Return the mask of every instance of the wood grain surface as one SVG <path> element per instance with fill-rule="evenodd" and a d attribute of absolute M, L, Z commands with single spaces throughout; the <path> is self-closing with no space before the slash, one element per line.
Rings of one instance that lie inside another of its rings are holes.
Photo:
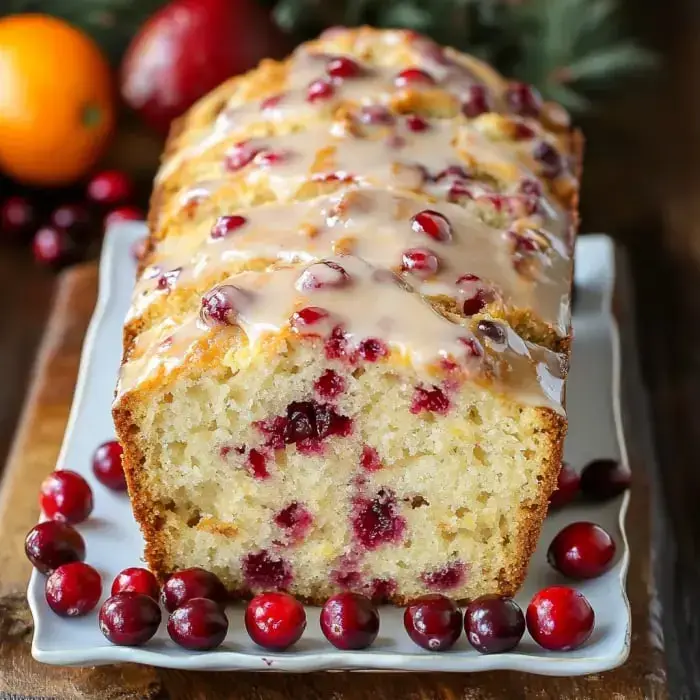
<path fill-rule="evenodd" d="M 627 585 L 633 612 L 632 652 L 626 665 L 614 671 L 580 678 L 547 678 L 517 673 L 445 674 L 320 673 L 304 675 L 264 673 L 206 673 L 180 672 L 128 665 L 81 669 L 50 667 L 35 662 L 30 655 L 32 624 L 24 596 L 30 568 L 23 554 L 23 538 L 38 516 L 37 487 L 43 476 L 54 468 L 72 399 L 82 342 L 96 296 L 96 267 L 88 265 L 69 270 L 60 279 L 55 303 L 38 358 L 33 380 L 0 494 L 0 698 L 56 698 L 62 700 L 89 698 L 188 700 L 200 699 L 273 700 L 332 697 L 338 700 L 380 700 L 392 698 L 435 698 L 479 700 L 516 700 L 535 697 L 544 700 L 615 699 L 646 700 L 667 698 L 661 634 L 657 618 L 658 608 L 651 564 L 651 525 L 650 482 L 654 473 L 645 399 L 641 391 L 632 341 L 631 303 L 624 288 L 618 296 L 617 311 L 624 329 L 625 349 L 625 421 L 634 473 L 634 486 L 627 526 L 633 555 Z"/>

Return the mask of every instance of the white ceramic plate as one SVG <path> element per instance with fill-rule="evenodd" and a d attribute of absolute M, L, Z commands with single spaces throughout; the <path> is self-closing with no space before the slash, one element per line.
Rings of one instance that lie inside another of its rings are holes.
<path fill-rule="evenodd" d="M 514 653 L 482 656 L 470 647 L 463 634 L 451 652 L 430 653 L 415 646 L 403 630 L 401 609 L 382 607 L 380 635 L 371 649 L 353 652 L 338 651 L 324 639 L 318 623 L 319 609 L 307 608 L 308 626 L 303 639 L 288 653 L 267 653 L 252 643 L 244 630 L 242 605 L 228 607 L 230 629 L 224 645 L 211 652 L 188 652 L 169 641 L 164 622 L 155 638 L 143 647 L 121 647 L 110 644 L 99 631 L 96 611 L 80 619 L 63 619 L 52 613 L 44 599 L 44 576 L 34 570 L 27 594 L 35 623 L 32 653 L 38 661 L 63 665 L 92 665 L 119 662 L 133 662 L 165 667 L 202 670 L 265 670 L 298 672 L 331 669 L 377 669 L 467 672 L 502 669 L 566 676 L 604 671 L 624 663 L 629 651 L 630 612 L 625 590 L 629 553 L 623 525 L 628 495 L 603 505 L 574 505 L 548 517 L 524 587 L 516 599 L 524 610 L 534 593 L 545 586 L 566 582 L 546 563 L 546 549 L 553 536 L 567 523 L 581 519 L 597 522 L 611 533 L 618 544 L 615 565 L 603 577 L 578 584 L 596 611 L 596 628 L 591 638 L 581 649 L 566 653 L 545 652 L 526 634 Z M 140 564 L 143 543 L 125 495 L 112 493 L 92 478 L 91 456 L 98 443 L 113 437 L 110 408 L 121 351 L 122 322 L 128 307 L 135 272 L 129 246 L 145 233 L 142 224 L 119 224 L 109 232 L 102 257 L 98 303 L 85 342 L 75 398 L 57 467 L 78 471 L 90 481 L 96 498 L 93 516 L 78 528 L 87 542 L 87 559 L 103 576 L 105 598 L 115 575 L 123 568 Z M 565 457 L 578 469 L 596 457 L 618 457 L 626 462 L 618 405 L 619 355 L 617 329 L 610 311 L 614 272 L 614 248 L 608 237 L 598 235 L 582 238 L 578 244 L 576 274 L 579 295 L 574 325 L 575 337 L 568 392 L 570 426 Z"/>

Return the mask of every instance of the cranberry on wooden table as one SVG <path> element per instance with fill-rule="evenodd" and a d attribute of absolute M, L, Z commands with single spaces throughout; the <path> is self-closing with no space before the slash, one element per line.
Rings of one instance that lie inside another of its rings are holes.
<path fill-rule="evenodd" d="M 146 595 L 157 601 L 160 593 L 160 587 L 153 573 L 146 569 L 139 567 L 130 567 L 121 571 L 115 578 L 112 584 L 111 591 L 111 595 L 115 595 L 122 592 L 133 592 Z"/>
<path fill-rule="evenodd" d="M 45 515 L 50 519 L 73 524 L 79 523 L 88 518 L 93 509 L 93 496 L 91 488 L 85 479 L 78 473 L 68 470 L 59 470 L 48 475 L 43 481 L 40 488 L 40 506 Z"/>
<path fill-rule="evenodd" d="M 594 501 L 605 501 L 617 497 L 630 487 L 631 481 L 631 472 L 617 460 L 611 459 L 598 459 L 589 463 L 582 471 L 580 487 L 585 498 Z"/>
<path fill-rule="evenodd" d="M 193 598 L 171 613 L 167 625 L 168 634 L 175 643 L 189 650 L 200 651 L 210 650 L 219 646 L 225 639 L 228 629 L 228 620 L 222 607 L 219 603 L 207 598 Z"/>
<path fill-rule="evenodd" d="M 161 621 L 161 611 L 156 601 L 148 595 L 132 591 L 123 591 L 113 595 L 105 601 L 100 610 L 99 617 L 99 627 L 104 636 L 112 643 L 118 645 L 135 646 L 142 645 L 153 637 L 157 631 Z"/>
<path fill-rule="evenodd" d="M 535 641 L 543 648 L 554 651 L 570 651 L 583 645 L 591 635 L 594 627 L 595 614 L 587 599 L 577 590 L 563 586 L 553 586 L 542 590 L 535 595 L 527 608 L 526 617 L 527 629 Z"/>
<path fill-rule="evenodd" d="M 561 468 L 558 476 L 556 489 L 552 493 L 549 500 L 549 506 L 553 509 L 559 509 L 566 505 L 575 499 L 579 492 L 581 478 L 576 470 L 566 462 L 562 462 Z"/>
<path fill-rule="evenodd" d="M 12 196 L 3 201 L 0 207 L 0 231 L 13 236 L 17 236 L 30 231 L 36 222 L 37 217 L 35 209 L 31 203 L 27 198 L 20 196 Z"/>
<path fill-rule="evenodd" d="M 38 524 L 31 529 L 25 538 L 25 552 L 27 557 L 38 571 L 47 574 L 64 564 L 85 560 L 86 552 L 85 543 L 80 533 L 67 523 L 49 520 Z"/>
<path fill-rule="evenodd" d="M 551 566 L 566 576 L 573 579 L 586 579 L 598 577 L 608 570 L 613 560 L 616 549 L 615 543 L 607 531 L 592 522 L 574 522 L 565 527 L 558 533 L 549 546 L 547 557 Z"/>
<path fill-rule="evenodd" d="M 301 637 L 306 627 L 306 615 L 303 605 L 291 595 L 284 593 L 270 592 L 261 594 L 252 599 L 248 605 L 245 614 L 245 624 L 248 634 L 255 643 L 268 650 L 279 651 L 285 650 L 297 642 Z"/>
<path fill-rule="evenodd" d="M 95 476 L 102 484 L 113 490 L 120 491 L 127 491 L 127 486 L 122 465 L 122 459 L 123 449 L 118 441 L 113 440 L 105 442 L 98 447 L 93 456 L 92 465 L 92 469 Z"/>
<path fill-rule="evenodd" d="M 496 595 L 484 595 L 470 602 L 465 611 L 464 616 L 465 633 L 470 644 L 482 654 L 501 653 L 511 650 L 517 646 L 525 631 L 525 619 L 521 609 L 512 598 Z"/>
<path fill-rule="evenodd" d="M 53 226 L 70 231 L 75 231 L 83 233 L 89 226 L 91 222 L 91 217 L 88 208 L 82 204 L 66 204 L 58 207 L 51 214 L 50 221 Z"/>
<path fill-rule="evenodd" d="M 201 568 L 193 567 L 173 573 L 164 583 L 161 596 L 164 607 L 170 612 L 182 606 L 188 601 L 194 598 L 206 598 L 214 601 L 220 605 L 225 604 L 227 597 L 226 589 L 218 576 Z"/>
<path fill-rule="evenodd" d="M 48 576 L 45 585 L 45 597 L 50 608 L 58 615 L 68 617 L 82 616 L 90 612 L 98 603 L 102 590 L 102 584 L 100 575 L 94 568 L 83 562 L 72 562 L 60 566 Z"/>
<path fill-rule="evenodd" d="M 379 631 L 380 619 L 377 609 L 370 599 L 360 594 L 349 592 L 345 592 L 333 596 L 327 600 L 322 609 L 320 616 L 320 623 L 323 634 L 334 647 L 345 650 L 357 650 L 369 647 L 375 640 Z"/>
<path fill-rule="evenodd" d="M 462 613 L 451 599 L 441 594 L 429 594 L 421 597 L 412 602 L 404 611 L 404 626 L 409 636 L 414 643 L 430 651 L 444 651 L 452 647 L 459 637 L 462 629 Z"/>
<path fill-rule="evenodd" d="M 115 170 L 106 170 L 97 174 L 88 182 L 87 189 L 87 194 L 90 200 L 99 204 L 111 206 L 123 203 L 131 197 L 133 192 L 133 185 L 128 175 L 121 171 Z"/>
<path fill-rule="evenodd" d="M 64 263 L 70 260 L 75 250 L 74 244 L 68 232 L 64 229 L 53 226 L 44 226 L 35 233 L 32 243 L 32 250 L 35 261 L 41 265 L 54 266 Z"/>

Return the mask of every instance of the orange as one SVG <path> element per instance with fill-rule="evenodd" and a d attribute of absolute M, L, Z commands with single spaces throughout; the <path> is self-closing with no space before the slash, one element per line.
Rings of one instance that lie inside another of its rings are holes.
<path fill-rule="evenodd" d="M 18 180 L 37 185 L 62 185 L 75 181 L 87 172 L 103 152 L 114 126 L 114 97 L 110 67 L 96 44 L 79 30 L 56 18 L 38 14 L 24 14 L 0 19 L 0 169 Z"/>

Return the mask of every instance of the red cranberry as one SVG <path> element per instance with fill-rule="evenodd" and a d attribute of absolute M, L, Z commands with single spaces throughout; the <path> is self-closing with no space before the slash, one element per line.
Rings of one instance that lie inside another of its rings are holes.
<path fill-rule="evenodd" d="M 170 614 L 167 624 L 167 630 L 170 637 L 176 644 L 188 650 L 205 651 L 213 649 L 221 645 L 225 638 L 228 630 L 228 620 L 222 607 L 216 602 L 210 599 L 200 597 L 189 600 Z"/>
<path fill-rule="evenodd" d="M 246 584 L 253 589 L 274 589 L 283 590 L 289 586 L 293 577 L 289 566 L 285 560 L 262 549 L 262 551 L 246 555 L 243 559 L 242 566 Z"/>
<path fill-rule="evenodd" d="M 245 292 L 232 285 L 222 285 L 212 289 L 202 297 L 201 306 L 201 315 L 205 321 L 223 325 L 233 325 L 237 317 L 238 305 L 245 302 Z"/>
<path fill-rule="evenodd" d="M 513 82 L 508 87 L 505 94 L 505 99 L 508 106 L 512 112 L 524 116 L 538 116 L 542 106 L 542 99 L 537 89 L 530 85 L 520 82 Z"/>
<path fill-rule="evenodd" d="M 45 594 L 48 605 L 56 614 L 66 617 L 73 617 L 85 615 L 95 608 L 102 593 L 102 585 L 100 575 L 94 568 L 83 562 L 71 562 L 60 566 L 48 576 L 45 586 Z"/>
<path fill-rule="evenodd" d="M 298 279 L 296 286 L 301 291 L 309 291 L 328 288 L 339 288 L 347 286 L 352 281 L 346 270 L 338 264 L 330 260 L 326 260 L 311 265 L 305 269 Z"/>
<path fill-rule="evenodd" d="M 249 452 L 246 462 L 246 468 L 251 476 L 256 479 L 261 480 L 267 479 L 270 475 L 267 466 L 267 457 L 264 452 L 263 452 L 254 448 Z"/>
<path fill-rule="evenodd" d="M 470 602 L 464 614 L 464 625 L 467 638 L 471 645 L 482 654 L 501 653 L 512 650 L 517 646 L 525 631 L 525 620 L 522 611 L 512 598 L 495 595 L 484 595 Z"/>
<path fill-rule="evenodd" d="M 381 603 L 389 601 L 396 593 L 397 585 L 396 581 L 392 579 L 381 579 L 375 578 L 370 582 L 369 591 L 371 600 L 376 603 Z"/>
<path fill-rule="evenodd" d="M 104 205 L 113 205 L 121 203 L 127 200 L 131 197 L 133 190 L 132 182 L 126 174 L 117 170 L 108 170 L 97 174 L 88 182 L 87 189 L 87 195 L 91 201 Z"/>
<path fill-rule="evenodd" d="M 563 161 L 561 156 L 554 146 L 544 141 L 540 141 L 533 151 L 533 158 L 540 163 L 543 175 L 549 178 L 554 178 L 559 175 L 563 168 Z"/>
<path fill-rule="evenodd" d="M 243 168 L 249 164 L 255 157 L 259 153 L 261 149 L 251 145 L 247 140 L 236 144 L 226 153 L 225 160 L 225 166 L 228 171 L 234 172 Z"/>
<path fill-rule="evenodd" d="M 454 179 L 470 179 L 470 173 L 461 165 L 449 165 L 435 176 L 435 181 L 440 181 L 447 178 Z"/>
<path fill-rule="evenodd" d="M 93 509 L 93 497 L 91 488 L 85 479 L 78 473 L 67 470 L 60 470 L 50 474 L 43 480 L 40 490 L 40 506 L 45 515 L 50 519 L 73 524 L 79 523 L 88 518 Z"/>
<path fill-rule="evenodd" d="M 549 503 L 550 508 L 556 509 L 564 506 L 571 502 L 578 494 L 581 480 L 579 474 L 567 462 L 562 462 L 561 468 L 558 475 L 557 486 L 550 496 Z"/>
<path fill-rule="evenodd" d="M 448 220 L 441 213 L 431 210 L 423 210 L 415 215 L 411 221 L 411 225 L 414 232 L 427 235 L 437 241 L 445 243 L 452 241 L 452 228 Z"/>
<path fill-rule="evenodd" d="M 219 604 L 225 604 L 227 597 L 227 592 L 222 582 L 215 574 L 198 567 L 193 567 L 173 573 L 163 585 L 161 597 L 164 607 L 170 612 L 182 606 L 190 600 L 197 598 L 206 598 L 214 601 Z"/>
<path fill-rule="evenodd" d="M 255 164 L 262 166 L 273 166 L 284 162 L 289 159 L 291 153 L 286 151 L 263 150 L 255 158 Z"/>
<path fill-rule="evenodd" d="M 344 592 L 335 595 L 327 600 L 322 609 L 320 616 L 321 630 L 330 643 L 337 648 L 344 650 L 357 650 L 369 647 L 374 641 L 378 635 L 380 620 L 377 609 L 367 597 L 356 593 Z"/>
<path fill-rule="evenodd" d="M 402 257 L 402 269 L 411 273 L 422 279 L 428 278 L 436 274 L 439 268 L 439 261 L 437 256 L 430 250 L 423 248 L 413 248 L 403 252 Z"/>
<path fill-rule="evenodd" d="M 34 236 L 32 244 L 33 255 L 36 262 L 42 265 L 57 265 L 68 261 L 76 250 L 73 241 L 66 230 L 50 226 L 46 226 L 39 229 Z"/>
<path fill-rule="evenodd" d="M 31 230 L 36 220 L 36 213 L 31 203 L 26 198 L 19 196 L 13 196 L 5 200 L 0 208 L 0 230 L 15 237 Z"/>
<path fill-rule="evenodd" d="M 334 96 L 335 90 L 332 84 L 324 80 L 319 79 L 310 84 L 307 91 L 307 101 L 312 102 L 329 99 Z"/>
<path fill-rule="evenodd" d="M 362 468 L 366 471 L 373 472 L 383 468 L 383 465 L 376 449 L 368 445 L 364 445 L 360 461 Z"/>
<path fill-rule="evenodd" d="M 355 501 L 352 523 L 355 539 L 367 549 L 373 550 L 386 543 L 396 543 L 401 541 L 406 527 L 406 520 L 400 516 L 395 496 L 391 491 L 381 489 L 373 499 L 365 498 L 359 498 Z"/>
<path fill-rule="evenodd" d="M 490 295 L 485 289 L 478 289 L 472 296 L 464 300 L 462 309 L 465 316 L 472 316 L 481 312 L 490 301 Z"/>
<path fill-rule="evenodd" d="M 580 592 L 566 586 L 552 586 L 541 591 L 534 596 L 526 611 L 527 628 L 534 640 L 545 649 L 556 651 L 569 651 L 582 646 L 590 636 L 593 630 L 595 617 L 594 612 L 588 601 Z"/>
<path fill-rule="evenodd" d="M 402 88 L 413 84 L 430 85 L 434 85 L 436 80 L 428 73 L 416 67 L 403 70 L 397 75 L 394 82 L 397 87 Z"/>
<path fill-rule="evenodd" d="M 51 225 L 58 228 L 74 231 L 83 231 L 90 225 L 91 219 L 88 208 L 80 204 L 66 204 L 59 207 L 52 212 L 50 219 Z"/>
<path fill-rule="evenodd" d="M 105 216 L 103 224 L 105 229 L 106 229 L 118 223 L 130 221 L 141 221 L 145 219 L 144 213 L 140 208 L 132 206 L 122 206 L 114 209 Z"/>
<path fill-rule="evenodd" d="M 115 595 L 123 592 L 130 592 L 144 594 L 156 601 L 159 599 L 160 587 L 153 573 L 146 569 L 137 567 L 131 567 L 123 570 L 116 576 L 112 584 L 111 591 L 111 595 Z"/>
<path fill-rule="evenodd" d="M 514 125 L 513 136 L 514 140 L 527 140 L 531 139 L 535 137 L 536 133 L 531 127 L 526 124 L 522 122 L 515 122 Z"/>
<path fill-rule="evenodd" d="M 584 468 L 581 474 L 580 487 L 583 494 L 588 500 L 603 501 L 615 498 L 630 487 L 631 479 L 631 472 L 616 460 L 610 459 L 599 459 L 591 462 Z"/>
<path fill-rule="evenodd" d="M 464 581 L 466 574 L 466 568 L 464 563 L 458 560 L 446 564 L 436 569 L 426 572 L 421 575 L 421 581 L 430 588 L 438 590 L 447 590 L 458 587 Z"/>
<path fill-rule="evenodd" d="M 419 115 L 411 114 L 406 117 L 405 122 L 406 126 L 410 131 L 415 132 L 424 132 L 430 128 L 429 122 L 425 119 Z"/>
<path fill-rule="evenodd" d="M 329 314 L 326 310 L 319 307 L 305 307 L 295 312 L 292 317 L 291 321 L 291 325 L 297 329 L 304 328 L 317 324 L 328 318 Z"/>
<path fill-rule="evenodd" d="M 228 215 L 218 217 L 210 232 L 210 237 L 213 239 L 218 239 L 223 238 L 243 227 L 248 221 L 246 217 L 238 215 Z"/>
<path fill-rule="evenodd" d="M 526 195 L 530 195 L 540 197 L 543 193 L 542 185 L 539 181 L 531 178 L 524 178 L 519 185 L 519 192 Z"/>
<path fill-rule="evenodd" d="M 296 542 L 301 540 L 308 534 L 313 522 L 313 517 L 309 511 L 302 505 L 295 501 L 275 515 L 274 521 L 277 526 L 284 530 L 286 535 L 291 541 Z"/>
<path fill-rule="evenodd" d="M 450 403 L 448 398 L 443 391 L 436 387 L 430 389 L 426 389 L 422 387 L 416 387 L 411 401 L 410 412 L 416 414 L 426 411 L 444 415 L 449 411 Z"/>
<path fill-rule="evenodd" d="M 375 362 L 384 357 L 388 356 L 389 350 L 385 344 L 381 340 L 374 338 L 366 338 L 358 345 L 358 354 L 365 362 Z"/>
<path fill-rule="evenodd" d="M 562 529 L 551 542 L 547 556 L 550 565 L 568 578 L 577 579 L 588 579 L 600 576 L 610 567 L 616 551 L 615 543 L 606 530 L 590 522 L 574 522 Z"/>
<path fill-rule="evenodd" d="M 344 378 L 331 369 L 327 369 L 314 383 L 315 392 L 323 399 L 332 399 L 336 398 L 344 392 L 346 388 L 346 383 Z"/>
<path fill-rule="evenodd" d="M 246 608 L 245 617 L 245 623 L 246 629 L 253 642 L 266 649 L 274 651 L 284 651 L 300 639 L 306 627 L 306 614 L 304 608 L 299 601 L 289 594 L 276 592 L 268 592 L 259 595 L 252 599 Z"/>
<path fill-rule="evenodd" d="M 404 613 L 404 626 L 409 636 L 414 643 L 430 651 L 444 651 L 451 648 L 460 636 L 462 625 L 462 614 L 458 608 L 452 600 L 440 594 L 429 594 L 418 598 L 407 607 Z"/>
<path fill-rule="evenodd" d="M 362 123 L 372 125 L 382 124 L 387 125 L 394 124 L 395 118 L 391 112 L 385 107 L 381 105 L 367 105 L 362 107 L 359 113 L 359 118 Z"/>
<path fill-rule="evenodd" d="M 260 106 L 261 111 L 271 109 L 279 105 L 282 100 L 284 96 L 283 94 L 277 94 L 266 98 L 261 101 Z"/>
<path fill-rule="evenodd" d="M 346 79 L 358 77 L 362 72 L 361 66 L 355 61 L 350 58 L 341 56 L 331 59 L 326 66 L 326 71 L 330 77 L 338 79 Z"/>
<path fill-rule="evenodd" d="M 490 112 L 489 97 L 488 92 L 485 86 L 480 84 L 474 84 L 469 86 L 462 104 L 462 110 L 465 115 L 470 118 L 474 118 L 486 112 Z"/>
<path fill-rule="evenodd" d="M 157 631 L 161 621 L 161 610 L 157 603 L 149 596 L 133 591 L 123 591 L 113 595 L 104 602 L 99 612 L 99 624 L 101 632 L 112 643 L 117 645 L 136 646 L 144 644 L 154 636 Z"/>
<path fill-rule="evenodd" d="M 480 332 L 486 337 L 497 344 L 505 344 L 507 340 L 507 334 L 502 324 L 483 319 L 478 322 L 477 327 Z"/>
<path fill-rule="evenodd" d="M 116 491 L 126 491 L 127 487 L 122 465 L 123 448 L 118 441 L 108 441 L 99 446 L 93 455 L 92 464 L 92 469 L 95 476 L 102 484 Z"/>
<path fill-rule="evenodd" d="M 37 570 L 43 573 L 49 573 L 64 564 L 81 561 L 85 559 L 86 550 L 83 538 L 71 525 L 56 521 L 47 521 L 38 524 L 31 529 L 25 538 L 25 552 L 27 557 Z"/>
<path fill-rule="evenodd" d="M 480 344 L 475 338 L 471 337 L 469 338 L 461 337 L 457 340 L 465 347 L 466 351 L 467 357 L 483 357 L 483 349 Z"/>

